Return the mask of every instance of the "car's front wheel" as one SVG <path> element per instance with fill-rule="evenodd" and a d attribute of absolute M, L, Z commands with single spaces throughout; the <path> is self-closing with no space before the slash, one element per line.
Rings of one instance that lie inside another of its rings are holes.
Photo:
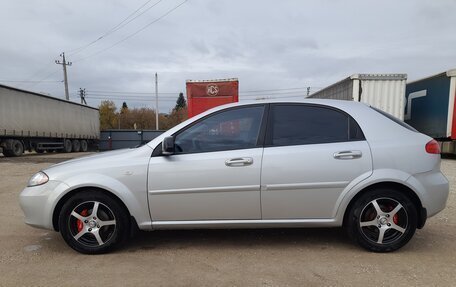
<path fill-rule="evenodd" d="M 72 196 L 63 206 L 59 218 L 59 228 L 63 238 L 70 247 L 79 252 L 87 254 L 99 254 L 111 251 L 125 241 L 128 236 L 129 226 L 129 217 L 127 211 L 116 200 L 100 191 L 85 191 Z"/>
<path fill-rule="evenodd" d="M 402 247 L 411 239 L 415 232 L 417 225 L 417 213 L 416 208 L 410 198 L 398 191 L 386 189 L 377 189 L 366 193 L 359 197 L 354 203 L 348 214 L 347 221 L 345 226 L 350 236 L 363 247 L 371 251 L 378 252 L 388 252 L 396 250 Z"/>

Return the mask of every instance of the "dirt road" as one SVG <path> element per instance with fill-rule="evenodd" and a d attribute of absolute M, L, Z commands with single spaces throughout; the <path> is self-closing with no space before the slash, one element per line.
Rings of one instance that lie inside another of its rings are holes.
<path fill-rule="evenodd" d="M 18 204 L 18 195 L 33 173 L 54 163 L 72 157 L 76 154 L 53 154 L 35 155 L 31 154 L 20 158 L 0 158 L 0 286 L 394 286 L 456 286 L 456 160 L 443 160 L 442 168 L 452 187 L 447 208 L 434 218 L 429 219 L 424 229 L 418 231 L 409 244 L 397 252 L 386 254 L 377 254 L 368 252 L 351 243 L 341 229 L 304 229 L 176 231 L 161 231 L 142 233 L 123 249 L 111 254 L 95 256 L 80 255 L 65 245 L 58 233 L 33 228 L 23 224 L 23 215 Z"/>

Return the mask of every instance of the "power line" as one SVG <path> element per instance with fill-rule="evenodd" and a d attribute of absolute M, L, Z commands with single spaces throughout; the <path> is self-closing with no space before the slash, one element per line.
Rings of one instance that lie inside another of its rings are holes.
<path fill-rule="evenodd" d="M 30 76 L 27 78 L 25 79 L 27 80 L 31 80 L 35 78 L 35 76 L 36 76 L 51 69 L 51 67 L 54 67 L 53 65 L 51 66 L 51 64 L 47 64 L 46 67 L 39 70 L 38 70 Z"/>
<path fill-rule="evenodd" d="M 306 93 L 308 88 L 312 90 L 317 90 L 321 88 L 319 87 L 306 87 L 304 88 L 282 88 L 265 90 L 245 91 L 239 91 L 240 95 L 246 96 L 250 96 L 254 97 L 259 95 L 249 95 L 249 93 L 264 92 L 272 92 L 266 94 L 275 94 L 279 95 L 282 94 L 301 93 Z M 153 95 L 153 93 L 151 92 L 126 91 L 114 91 L 92 90 L 88 90 L 89 93 L 94 94 L 105 94 L 103 95 L 112 94 L 124 94 L 145 95 Z M 168 94 L 175 95 L 173 94 L 178 94 L 182 91 L 178 91 L 174 92 L 161 92 L 158 94 Z M 292 91 L 295 90 L 300 90 L 302 89 L 304 91 Z M 289 92 L 286 91 L 291 91 Z"/>
<path fill-rule="evenodd" d="M 129 98 L 146 99 L 149 97 L 153 97 L 155 95 L 151 93 L 145 94 L 139 94 L 141 95 L 135 94 L 111 94 L 97 93 L 87 92 L 87 95 L 101 97 L 107 97 L 115 99 L 125 99 Z M 253 98 L 267 96 L 276 96 L 291 97 L 289 96 L 305 97 L 307 93 L 288 92 L 290 93 L 267 93 L 255 95 L 249 95 L 239 94 L 240 97 L 245 98 Z M 159 93 L 160 96 L 161 94 L 161 98 L 174 98 L 178 96 L 178 94 L 172 93 L 171 95 L 175 95 L 170 97 L 170 93 Z"/>
<path fill-rule="evenodd" d="M 179 4 L 171 9 L 169 10 L 161 16 L 150 22 L 135 32 L 114 43 L 114 44 L 96 52 L 85 57 L 80 58 L 72 62 L 79 62 L 104 52 L 108 50 L 125 41 L 141 32 L 153 24 L 159 21 L 177 9 L 189 0 L 185 0 Z"/>
<path fill-rule="evenodd" d="M 250 100 L 257 100 L 274 99 L 282 99 L 297 98 L 304 99 L 306 98 L 302 95 L 289 96 L 281 97 L 274 97 L 259 95 L 254 99 L 247 99 Z M 242 96 L 240 99 L 241 100 L 243 100 Z"/>
<path fill-rule="evenodd" d="M 28 88 L 30 88 L 42 82 L 52 76 L 59 72 L 58 70 L 55 71 L 49 74 L 37 81 L 31 85 L 28 86 Z"/>
<path fill-rule="evenodd" d="M 152 8 L 159 4 L 162 0 L 160 0 L 155 3 L 142 12 L 131 19 L 130 18 L 153 0 L 149 0 L 144 3 L 138 8 L 119 23 L 103 34 L 96 39 L 92 41 L 87 44 L 75 49 L 68 52 L 71 56 L 75 55 L 81 52 L 92 45 L 106 37 L 111 34 L 117 31 L 130 23 L 148 11 Z"/>
<path fill-rule="evenodd" d="M 255 90 L 245 91 L 241 91 L 241 93 L 257 93 L 264 92 L 277 91 L 294 90 L 308 90 L 306 89 L 310 87 L 308 86 L 307 87 L 289 88 L 270 89 L 268 90 Z M 312 87 L 310 88 L 317 89 L 322 87 Z"/>
<path fill-rule="evenodd" d="M 86 92 L 87 95 L 94 96 L 102 97 L 121 98 L 147 98 L 155 96 L 155 94 L 141 95 L 137 95 L 119 94 L 95 94 L 90 92 Z M 178 96 L 178 94 L 172 94 L 175 96 L 171 96 L 168 94 L 159 93 L 159 95 L 163 98 L 177 98 Z"/>
<path fill-rule="evenodd" d="M 86 95 L 92 97 L 112 98 L 115 99 L 128 99 L 132 98 L 139 99 L 147 99 L 154 96 L 155 95 L 145 96 L 132 96 L 124 95 L 126 96 L 118 95 L 99 94 L 92 94 L 88 92 L 86 92 Z M 161 97 L 161 98 L 170 99 L 178 98 L 178 95 L 174 96 L 176 97 L 172 97 L 166 96 L 168 97 L 162 96 Z M 159 92 L 159 96 L 161 95 Z"/>
<path fill-rule="evenodd" d="M 269 95 L 298 95 L 300 94 L 304 96 L 307 93 L 304 91 L 302 92 L 279 92 L 275 93 L 273 92 L 269 93 L 251 94 L 246 94 L 240 93 L 240 96 L 247 97 L 255 97 Z"/>
<path fill-rule="evenodd" d="M 41 82 L 54 83 L 60 83 L 64 81 L 51 80 L 47 81 L 28 80 L 0 80 L 0 82 L 9 82 L 26 83 L 37 83 Z"/>
<path fill-rule="evenodd" d="M 92 94 L 126 94 L 145 95 L 154 95 L 154 93 L 152 92 L 140 92 L 122 91 L 109 91 L 91 90 L 86 91 Z M 171 95 L 177 94 L 177 95 L 181 92 L 161 92 L 158 94 L 173 94 Z"/>
<path fill-rule="evenodd" d="M 152 102 L 156 100 L 152 98 L 113 98 L 109 97 L 89 96 L 84 97 L 89 99 L 104 100 L 108 100 L 129 101 L 148 102 Z M 250 100 L 257 100 L 278 99 L 289 99 L 291 98 L 304 99 L 305 97 L 301 95 L 294 95 L 296 96 L 276 97 L 272 97 L 268 96 L 264 97 L 263 96 L 259 96 L 254 99 L 247 99 Z M 175 99 L 165 99 L 161 98 L 159 102 L 174 102 L 177 100 Z M 243 100 L 242 96 L 239 100 Z M 73 98 L 77 98 L 75 95 Z"/>
<path fill-rule="evenodd" d="M 254 97 L 270 95 L 285 95 L 283 96 L 292 95 L 300 95 L 304 96 L 307 95 L 307 91 L 292 91 L 286 92 L 286 91 L 284 92 L 275 92 L 256 94 L 245 94 L 241 92 L 240 95 L 240 96 L 247 97 Z M 313 91 L 318 90 L 318 89 L 310 87 L 309 91 Z M 284 88 L 283 90 L 285 90 Z"/>
<path fill-rule="evenodd" d="M 110 97 L 96 96 L 86 95 L 85 98 L 90 99 L 110 100 L 132 101 L 155 101 L 155 98 L 114 98 Z M 166 98 L 160 98 L 160 101 L 166 101 L 175 102 L 177 101 L 177 97 L 176 99 Z"/>
<path fill-rule="evenodd" d="M 154 101 L 154 99 L 152 99 L 152 95 L 149 97 L 140 97 L 136 96 L 132 97 L 116 95 L 96 95 L 87 93 L 86 98 L 98 99 L 121 100 L 125 100 L 148 101 Z M 287 94 L 283 96 L 278 95 L 273 93 L 271 97 L 271 94 L 261 94 L 263 95 L 258 95 L 251 97 L 247 97 L 240 95 L 240 99 L 244 99 L 253 100 L 260 98 L 271 98 L 279 99 L 290 98 L 305 98 L 305 94 Z M 176 101 L 176 99 L 175 98 L 167 97 L 160 97 L 161 102 L 162 101 Z"/>

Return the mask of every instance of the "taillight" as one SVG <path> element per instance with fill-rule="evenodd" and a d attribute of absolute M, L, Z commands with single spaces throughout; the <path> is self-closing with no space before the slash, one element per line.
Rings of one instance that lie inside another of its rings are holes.
<path fill-rule="evenodd" d="M 439 143 L 435 140 L 433 139 L 426 144 L 425 149 L 427 153 L 434 154 L 440 154 L 440 152 L 441 152 Z"/>

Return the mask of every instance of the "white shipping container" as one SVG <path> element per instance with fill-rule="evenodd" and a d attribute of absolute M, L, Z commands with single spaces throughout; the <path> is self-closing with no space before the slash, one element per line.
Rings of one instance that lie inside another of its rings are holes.
<path fill-rule="evenodd" d="M 362 102 L 382 110 L 402 120 L 404 119 L 405 97 L 405 93 L 407 74 L 356 74 L 349 77 L 327 87 L 309 96 L 309 98 L 322 98 L 327 99 L 350 100 Z"/>

